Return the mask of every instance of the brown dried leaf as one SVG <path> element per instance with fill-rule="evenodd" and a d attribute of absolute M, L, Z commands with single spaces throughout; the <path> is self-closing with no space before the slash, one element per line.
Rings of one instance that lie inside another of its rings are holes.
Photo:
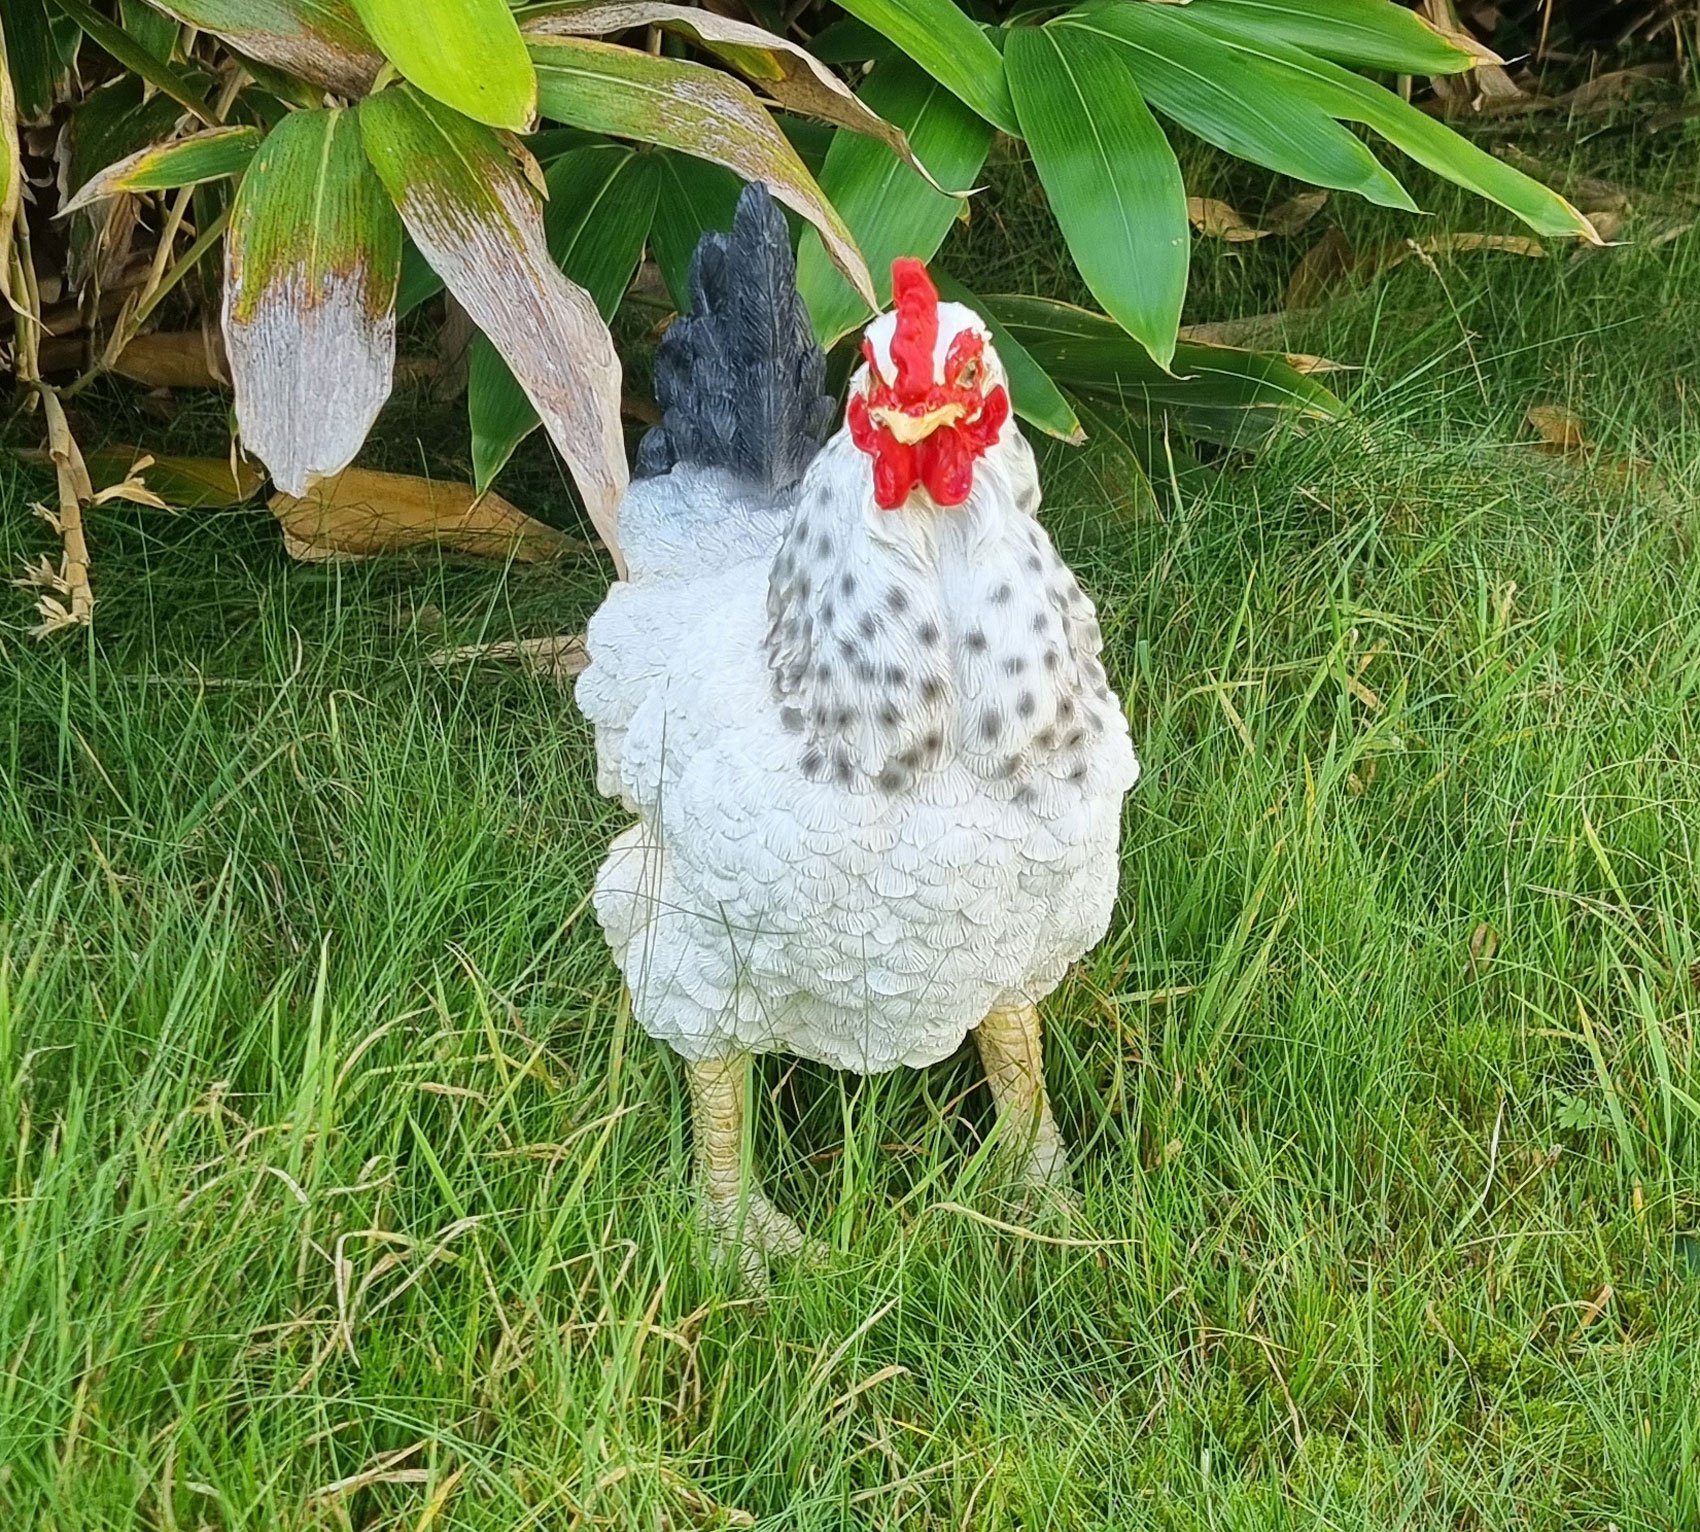
<path fill-rule="evenodd" d="M 435 1471 L 427 1469 L 402 1469 L 396 1466 L 429 1445 L 423 1440 L 404 1448 L 380 1455 L 368 1466 L 358 1472 L 316 1489 L 309 1498 L 309 1503 L 320 1502 L 349 1495 L 359 1490 L 381 1483 L 429 1483 Z"/>
<path fill-rule="evenodd" d="M 89 503 L 91 508 L 105 505 L 115 501 L 122 501 L 148 508 L 168 509 L 166 502 L 156 493 L 147 487 L 139 475 L 141 471 L 152 459 L 143 459 L 134 472 L 117 482 L 95 492 Z"/>
<path fill-rule="evenodd" d="M 1658 201 L 1653 195 L 1603 178 L 1578 174 L 1565 167 L 1545 161 L 1517 145 L 1509 143 L 1498 150 L 1498 156 L 1514 167 L 1560 191 L 1578 210 L 1587 215 L 1608 211 L 1624 212 L 1634 204 Z"/>
<path fill-rule="evenodd" d="M 1593 1297 L 1581 1306 L 1581 1312 L 1577 1324 L 1570 1337 L 1572 1342 L 1578 1340 L 1589 1327 L 1597 1321 L 1614 1297 L 1614 1289 L 1609 1282 L 1600 1287 Z"/>
<path fill-rule="evenodd" d="M 1417 12 L 1436 32 L 1477 59 L 1476 67 L 1460 75 L 1437 77 L 1431 81 L 1436 95 L 1447 111 L 1498 111 L 1522 105 L 1528 98 L 1503 67 L 1503 60 L 1477 38 L 1463 25 L 1451 0 L 1421 0 Z"/>
<path fill-rule="evenodd" d="M 1327 191 L 1318 191 L 1293 197 L 1272 208 L 1259 223 L 1253 223 L 1227 202 L 1212 198 L 1190 197 L 1186 201 L 1189 221 L 1203 235 L 1222 239 L 1230 243 L 1248 243 L 1276 235 L 1286 236 L 1295 233 L 1314 217 L 1328 199 Z"/>
<path fill-rule="evenodd" d="M 36 603 L 42 621 L 31 630 L 32 637 L 44 638 L 70 627 L 90 624 L 96 599 L 90 581 L 89 554 L 83 528 L 83 509 L 94 493 L 86 466 L 57 394 L 44 390 L 41 395 L 48 432 L 48 453 L 54 466 L 59 502 L 54 512 L 37 506 L 37 512 L 61 538 L 62 554 L 57 571 L 44 556 L 38 568 L 26 571 L 25 582 L 47 591 Z"/>
<path fill-rule="evenodd" d="M 1512 254 L 1533 259 L 1545 258 L 1546 247 L 1530 236 L 1461 231 L 1392 242 L 1355 254 L 1339 229 L 1330 229 L 1300 262 L 1292 274 L 1285 297 L 1288 309 L 1316 308 L 1353 280 L 1363 280 L 1392 270 L 1413 257 L 1432 261 L 1432 257 L 1484 251 Z"/>
<path fill-rule="evenodd" d="M 1582 260 L 1591 258 L 1604 248 L 1617 243 L 1627 220 L 1626 212 L 1614 209 L 1604 209 L 1589 215 L 1602 244 L 1598 245 L 1579 244 L 1570 257 L 1570 263 L 1575 264 Z"/>
<path fill-rule="evenodd" d="M 439 667 L 472 662 L 518 662 L 533 672 L 564 687 L 588 666 L 589 658 L 582 637 L 574 634 L 463 646 L 435 651 L 428 657 L 429 663 Z"/>
<path fill-rule="evenodd" d="M 1468 972 L 1478 975 L 1485 971 L 1495 957 L 1500 944 L 1500 938 L 1493 926 L 1485 922 L 1478 924 L 1471 936 L 1469 946 Z"/>
<path fill-rule="evenodd" d="M 1546 404 L 1531 407 L 1526 414 L 1527 423 L 1542 437 L 1535 450 L 1587 470 L 1589 477 L 1614 486 L 1634 484 L 1657 493 L 1663 493 L 1664 488 L 1653 466 L 1643 459 L 1607 453 L 1589 439 L 1579 415 L 1564 405 Z"/>
<path fill-rule="evenodd" d="M 182 509 L 228 509 L 251 501 L 266 482 L 258 469 L 244 460 L 178 456 L 153 457 L 134 446 L 115 444 L 89 452 L 86 459 L 92 480 L 101 489 L 135 479 L 170 507 Z"/>
<path fill-rule="evenodd" d="M 1417 7 L 1418 14 L 1432 29 L 1449 42 L 1472 55 L 1483 64 L 1499 64 L 1503 62 L 1499 55 L 1482 43 L 1463 23 L 1452 0 L 1422 0 Z"/>
<path fill-rule="evenodd" d="M 1530 236 L 1496 234 L 1477 232 L 1454 232 L 1395 242 L 1379 247 L 1370 257 L 1377 271 L 1390 270 L 1415 254 L 1450 255 L 1484 250 L 1517 255 L 1533 259 L 1545 258 L 1547 251 L 1540 241 Z"/>
<path fill-rule="evenodd" d="M 1288 310 L 1278 310 L 1237 318 L 1180 327 L 1178 338 L 1184 341 L 1258 349 L 1268 349 L 1271 342 L 1280 338 L 1288 318 Z"/>
<path fill-rule="evenodd" d="M 229 382 L 223 349 L 216 332 L 191 331 L 155 332 L 134 337 L 125 347 L 113 365 L 113 370 L 127 378 L 150 387 L 228 389 Z"/>
<path fill-rule="evenodd" d="M 1295 233 L 1313 219 L 1330 198 L 1327 190 L 1316 190 L 1295 195 L 1272 208 L 1263 216 L 1262 225 L 1268 233 L 1279 236 L 1287 236 Z"/>
<path fill-rule="evenodd" d="M 313 485 L 306 496 L 273 495 L 269 506 L 282 524 L 289 553 L 300 560 L 317 561 L 339 557 L 372 557 L 427 545 L 475 555 L 539 562 L 585 551 L 583 543 L 526 515 L 500 496 L 489 492 L 481 496 L 468 484 L 353 468 Z"/>
<path fill-rule="evenodd" d="M 1253 242 L 1266 237 L 1269 231 L 1252 225 L 1234 208 L 1226 202 L 1212 198 L 1189 197 L 1186 204 L 1189 221 L 1201 234 L 1231 243 Z"/>
<path fill-rule="evenodd" d="M 1303 256 L 1291 275 L 1285 294 L 1285 308 L 1300 309 L 1317 307 L 1346 282 L 1356 265 L 1357 259 L 1345 235 L 1337 228 L 1331 226 Z"/>
<path fill-rule="evenodd" d="M 1689 232 L 1694 226 L 1696 219 L 1686 219 L 1669 223 L 1651 236 L 1646 241 L 1647 248 L 1658 248 L 1673 242 Z"/>
<path fill-rule="evenodd" d="M 1661 83 L 1673 76 L 1673 66 L 1665 63 L 1647 63 L 1605 72 L 1596 76 L 1552 102 L 1578 112 L 1600 110 L 1630 99 L 1649 85 Z"/>
<path fill-rule="evenodd" d="M 1527 412 L 1526 421 L 1542 436 L 1538 449 L 1559 456 L 1570 456 L 1591 451 L 1580 417 L 1575 412 L 1564 406 L 1548 404 L 1532 406 Z"/>
<path fill-rule="evenodd" d="M 1356 370 L 1354 364 L 1346 364 L 1316 354 L 1300 352 L 1284 352 L 1283 359 L 1300 374 L 1307 376 L 1351 370 Z"/>

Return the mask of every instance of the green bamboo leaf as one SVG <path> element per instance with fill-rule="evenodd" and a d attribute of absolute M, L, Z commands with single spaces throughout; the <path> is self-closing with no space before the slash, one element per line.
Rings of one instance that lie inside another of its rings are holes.
<path fill-rule="evenodd" d="M 68 71 L 56 48 L 46 0 L 6 0 L 3 20 L 6 36 L 8 75 L 13 87 L 15 111 L 19 122 L 32 123 L 43 120 L 52 109 L 57 89 Z"/>
<path fill-rule="evenodd" d="M 611 320 L 638 266 L 655 212 L 662 174 L 657 155 L 640 153 L 622 144 L 575 149 L 557 159 L 545 176 L 549 194 L 543 217 L 549 253 L 563 274 L 591 295 L 604 322 Z M 481 334 L 472 343 L 469 361 L 468 400 L 476 488 L 485 490 L 522 440 L 539 424 L 539 416 L 495 347 Z"/>
<path fill-rule="evenodd" d="M 891 40 L 929 76 L 939 82 L 984 119 L 1009 134 L 1021 132 L 1005 75 L 1003 58 L 981 27 L 950 0 L 839 0 L 843 10 Z"/>
<path fill-rule="evenodd" d="M 1149 416 L 1108 404 L 1091 395 L 1078 394 L 1073 402 L 1091 442 L 1100 450 L 1109 449 L 1119 458 L 1113 480 L 1119 503 L 1141 518 L 1155 512 L 1158 505 L 1154 479 L 1169 487 L 1171 479 L 1188 489 L 1194 488 L 1203 469 L 1182 449 L 1172 449 Z M 1177 451 L 1180 461 L 1172 460 Z"/>
<path fill-rule="evenodd" d="M 930 260 L 965 205 L 960 195 L 945 195 L 925 182 L 882 145 L 852 134 L 835 134 L 822 171 L 822 186 L 844 217 L 871 267 L 877 299 L 871 302 L 851 288 L 829 264 L 817 238 L 806 232 L 799 248 L 798 279 L 817 337 L 828 347 L 870 317 L 876 307 L 890 302 L 890 262 L 901 255 Z M 965 194 L 982 168 L 993 130 L 939 83 L 902 57 L 882 59 L 862 86 L 861 95 L 871 108 L 905 130 L 912 144 L 943 186 Z"/>
<path fill-rule="evenodd" d="M 813 225 L 820 233 L 836 265 L 872 303 L 869 273 L 848 229 L 793 148 L 749 89 L 723 72 L 697 64 L 585 38 L 534 38 L 529 45 L 537 69 L 542 109 L 547 116 L 570 125 L 671 148 L 724 165 L 746 179 L 764 181 L 776 199 Z"/>
<path fill-rule="evenodd" d="M 1229 45 L 1247 66 L 1248 78 L 1268 79 L 1276 89 L 1315 103 L 1340 120 L 1363 123 L 1429 169 L 1503 207 L 1540 232 L 1558 237 L 1580 237 L 1598 243 L 1600 238 L 1589 220 L 1561 196 L 1491 155 L 1391 92 L 1335 64 L 1288 44 L 1267 40 L 1251 40 L 1218 25 L 1211 5 L 1197 4 L 1187 8 L 1186 22 L 1207 29 Z"/>
<path fill-rule="evenodd" d="M 487 125 L 516 131 L 529 129 L 537 110 L 537 82 L 516 23 L 505 0 L 351 0 L 372 38 L 400 73 L 424 93 Z"/>
<path fill-rule="evenodd" d="M 655 156 L 661 167 L 661 186 L 650 236 L 650 249 L 676 306 L 682 313 L 689 303 L 688 276 L 692 256 L 703 232 L 729 230 L 742 184 L 737 177 L 720 166 L 686 156 L 665 152 Z"/>
<path fill-rule="evenodd" d="M 790 111 L 876 138 L 925 175 L 927 171 L 915 157 L 903 131 L 874 114 L 843 82 L 803 47 L 759 27 L 699 6 L 670 3 L 666 0 L 570 0 L 566 3 L 534 7 L 520 14 L 521 30 L 528 36 L 603 36 L 651 25 L 696 41 L 756 85 L 764 96 Z"/>
<path fill-rule="evenodd" d="M 23 175 L 16 98 L 9 62 L 4 20 L 0 18 L 0 300 L 11 293 L 11 268 L 10 255 L 16 215 L 20 200 Z"/>
<path fill-rule="evenodd" d="M 73 193 L 111 165 L 168 137 L 182 117 L 181 109 L 166 96 L 148 93 L 139 77 L 123 74 L 89 92 L 70 114 L 62 149 L 64 184 Z"/>
<path fill-rule="evenodd" d="M 247 167 L 263 138 L 259 129 L 249 126 L 225 126 L 144 148 L 109 166 L 86 181 L 60 212 L 63 217 L 97 200 L 122 193 L 174 189 L 238 175 Z"/>
<path fill-rule="evenodd" d="M 812 174 L 818 180 L 834 135 L 834 129 L 823 123 L 802 118 L 792 114 L 780 114 L 777 119 L 782 131 Z"/>
<path fill-rule="evenodd" d="M 580 129 L 560 126 L 540 128 L 524 137 L 525 146 L 541 166 L 546 166 L 573 149 L 610 142 L 605 136 Z"/>
<path fill-rule="evenodd" d="M 1374 69 L 1428 76 L 1464 72 L 1482 61 L 1498 61 L 1485 49 L 1475 50 L 1446 38 L 1415 12 L 1385 0 L 1196 0 L 1197 6 L 1216 25 L 1254 41 L 1267 40 L 1295 45 L 1339 62 Z"/>
<path fill-rule="evenodd" d="M 359 96 L 367 91 L 385 61 L 347 0 L 150 0 L 156 7 L 184 23 L 217 36 L 245 55 L 345 96 Z"/>
<path fill-rule="evenodd" d="M 196 242 L 202 248 L 193 268 L 207 293 L 217 292 L 221 277 L 222 255 L 222 231 L 233 203 L 235 188 L 220 181 L 208 181 L 195 186 L 190 193 L 190 217 L 197 232 Z"/>
<path fill-rule="evenodd" d="M 1035 165 L 1082 278 L 1104 307 L 1166 367 L 1172 355 L 1186 286 L 1190 247 L 1184 184 L 1173 153 L 1116 49 L 1102 38 L 1071 27 L 1048 26 L 1013 30 L 1006 46 L 1010 86 Z"/>
<path fill-rule="evenodd" d="M 355 116 L 344 108 L 292 113 L 261 144 L 238 188 L 225 245 L 224 331 L 241 437 L 287 494 L 302 495 L 316 479 L 338 472 L 353 459 L 391 388 L 395 347 L 394 301 L 402 241 L 399 222 L 365 157 Z"/>
<path fill-rule="evenodd" d="M 1077 445 L 1086 440 L 1079 417 L 1059 388 L 1018 339 L 982 301 L 948 274 L 934 269 L 930 274 L 942 298 L 963 304 L 978 313 L 991 333 L 993 345 L 1007 377 L 1012 408 L 1021 418 L 1050 435 Z"/>
<path fill-rule="evenodd" d="M 242 54 L 243 71 L 250 76 L 257 90 L 242 90 L 231 109 L 264 128 L 275 127 L 290 108 L 314 109 L 324 104 L 325 86 L 261 61 L 251 55 Z"/>
<path fill-rule="evenodd" d="M 812 54 L 823 63 L 841 65 L 863 64 L 892 54 L 894 49 L 890 41 L 853 16 L 845 15 L 837 18 L 811 37 L 809 46 Z"/>
<path fill-rule="evenodd" d="M 171 62 L 180 28 L 174 19 L 150 5 L 146 0 L 119 0 L 119 18 L 123 30 L 152 55 L 167 63 Z"/>
<path fill-rule="evenodd" d="M 573 474 L 589 514 L 620 568 L 616 516 L 629 478 L 619 415 L 621 372 L 608 332 L 591 297 L 563 276 L 550 257 L 536 192 L 502 137 L 403 84 L 363 100 L 359 112 L 367 154 L 396 204 L 410 237 L 515 374 Z"/>
<path fill-rule="evenodd" d="M 984 300 L 989 310 L 1059 385 L 1144 407 L 1163 406 L 1205 411 L 1275 411 L 1313 418 L 1329 418 L 1343 413 L 1344 406 L 1332 392 L 1278 356 L 1235 348 L 1182 341 L 1175 346 L 1171 371 L 1161 367 L 1109 317 L 1058 301 L 1021 295 L 989 295 Z"/>
<path fill-rule="evenodd" d="M 1280 173 L 1321 186 L 1358 193 L 1376 204 L 1414 211 L 1416 206 L 1405 190 L 1354 134 L 1317 104 L 1271 88 L 1265 81 L 1247 81 L 1242 59 L 1212 35 L 1190 25 L 1171 7 L 1115 2 L 1072 11 L 1055 24 L 1097 34 L 1119 48 L 1123 61 L 1150 105 L 1214 146 Z"/>
<path fill-rule="evenodd" d="M 443 290 L 443 280 L 409 238 L 404 241 L 403 258 L 396 305 L 398 316 L 402 318 Z"/>
<path fill-rule="evenodd" d="M 171 136 L 184 114 L 179 106 L 163 94 L 147 91 L 143 81 L 135 74 L 123 73 L 90 92 L 73 108 L 64 132 L 61 149 L 62 178 L 66 190 L 73 193 L 108 166 Z M 72 288 L 82 287 L 103 255 L 110 229 L 124 225 L 123 209 L 116 205 L 98 205 L 74 214 L 70 221 L 66 274 Z"/>
<path fill-rule="evenodd" d="M 60 66 L 67 71 L 75 72 L 80 58 L 83 34 L 82 28 L 73 20 L 50 6 L 49 13 L 49 26 L 54 52 Z"/>
<path fill-rule="evenodd" d="M 53 0 L 58 8 L 115 60 L 186 110 L 208 127 L 216 123 L 201 93 L 174 67 L 158 58 L 139 42 L 81 0 Z"/>

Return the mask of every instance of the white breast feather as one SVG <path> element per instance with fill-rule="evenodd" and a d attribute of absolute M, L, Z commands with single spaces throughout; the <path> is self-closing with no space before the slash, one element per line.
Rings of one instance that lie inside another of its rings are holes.
<path fill-rule="evenodd" d="M 1105 931 L 1116 886 L 1120 801 L 1139 773 L 1120 706 L 1104 678 L 1096 613 L 1033 516 L 1039 496 L 1030 453 L 1013 432 L 979 464 L 970 502 L 957 510 L 878 511 L 867 494 L 868 463 L 842 432 L 816 457 L 789 508 L 748 502 L 719 476 L 679 472 L 634 486 L 620 523 L 633 578 L 616 586 L 590 624 L 579 702 L 596 727 L 599 784 L 639 816 L 615 841 L 596 881 L 595 904 L 644 1028 L 692 1059 L 739 1049 L 784 1050 L 864 1073 L 938 1061 L 1001 999 L 1042 997 Z"/>

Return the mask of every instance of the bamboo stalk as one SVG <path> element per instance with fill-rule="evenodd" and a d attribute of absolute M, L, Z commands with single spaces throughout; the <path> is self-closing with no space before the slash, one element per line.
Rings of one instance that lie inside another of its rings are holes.
<path fill-rule="evenodd" d="M 62 404 L 54 392 L 38 385 L 48 429 L 49 449 L 55 468 L 58 493 L 57 513 L 51 518 L 62 541 L 62 559 L 56 578 L 49 583 L 37 575 L 34 583 L 48 583 L 54 593 L 41 598 L 42 623 L 33 631 L 40 637 L 67 626 L 88 625 L 92 620 L 95 599 L 90 578 L 90 558 L 84 530 L 83 511 L 95 493 L 80 450 L 71 433 Z"/>

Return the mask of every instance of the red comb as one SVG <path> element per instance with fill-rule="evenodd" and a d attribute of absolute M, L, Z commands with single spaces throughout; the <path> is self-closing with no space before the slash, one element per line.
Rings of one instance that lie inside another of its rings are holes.
<path fill-rule="evenodd" d="M 897 320 L 890 350 L 896 374 L 895 385 L 900 396 L 906 399 L 923 397 L 933 385 L 934 355 L 938 333 L 938 295 L 921 260 L 901 256 L 892 263 L 892 288 Z"/>

